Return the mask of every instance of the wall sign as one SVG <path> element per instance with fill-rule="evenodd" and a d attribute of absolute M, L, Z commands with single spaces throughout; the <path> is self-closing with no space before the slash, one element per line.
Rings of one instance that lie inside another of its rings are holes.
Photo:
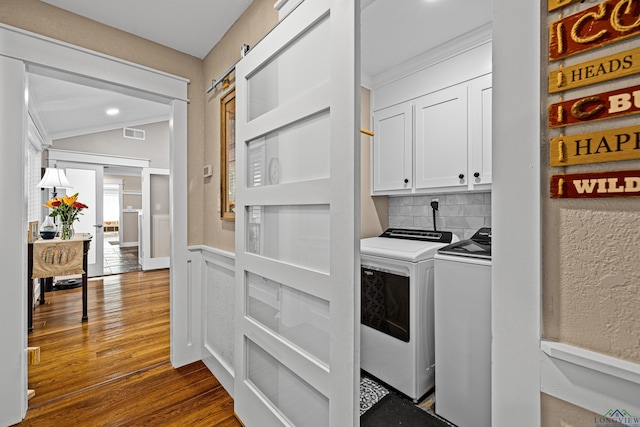
<path fill-rule="evenodd" d="M 552 138 L 550 142 L 550 163 L 553 167 L 606 162 L 635 159 L 640 159 L 640 125 L 631 127 L 598 131 L 575 135 Z"/>
<path fill-rule="evenodd" d="M 548 117 L 549 127 L 553 128 L 623 116 L 640 113 L 640 85 L 631 87 L 615 90 L 581 98 L 560 102 L 549 105 Z"/>
<path fill-rule="evenodd" d="M 617 171 L 593 173 L 584 173 L 561 175 L 552 175 L 550 182 L 550 192 L 551 198 L 600 198 L 623 197 L 640 197 L 640 170 L 630 170 L 628 171 Z"/>
<path fill-rule="evenodd" d="M 567 67 L 557 69 L 549 72 L 548 87 L 548 92 L 553 93 L 625 77 L 640 73 L 640 48 L 630 50 Z"/>
<path fill-rule="evenodd" d="M 560 59 L 634 36 L 640 33 L 640 2 L 636 0 L 609 0 L 595 6 L 553 22 L 550 27 L 549 60 L 554 61 Z"/>
<path fill-rule="evenodd" d="M 548 0 L 548 11 L 550 12 L 552 11 L 560 8 L 577 2 L 582 0 Z"/>

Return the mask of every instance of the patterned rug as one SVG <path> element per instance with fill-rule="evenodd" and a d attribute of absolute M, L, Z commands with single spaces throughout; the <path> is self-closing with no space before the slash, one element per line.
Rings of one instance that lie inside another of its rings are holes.
<path fill-rule="evenodd" d="M 360 416 L 361 416 L 376 403 L 389 393 L 389 392 L 386 388 L 367 377 L 362 377 L 360 383 Z"/>
<path fill-rule="evenodd" d="M 393 426 L 412 427 L 457 427 L 435 414 L 433 410 L 434 396 L 430 396 L 419 404 L 415 404 L 407 398 L 400 397 L 369 377 L 363 376 L 360 381 L 360 414 L 362 427 L 389 427 Z"/>

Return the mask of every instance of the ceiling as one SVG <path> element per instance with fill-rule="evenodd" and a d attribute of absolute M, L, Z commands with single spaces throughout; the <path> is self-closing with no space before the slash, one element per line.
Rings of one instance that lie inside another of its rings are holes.
<path fill-rule="evenodd" d="M 420 54 L 491 22 L 491 0 L 383 0 L 363 1 L 361 17 L 361 68 L 363 73 L 373 77 Z"/>
<path fill-rule="evenodd" d="M 170 116 L 170 110 L 169 105 L 142 99 L 107 90 L 92 87 L 70 82 L 53 77 L 29 73 L 30 110 L 41 128 L 43 127 L 48 136 L 52 140 L 129 127 L 169 120 Z M 117 108 L 120 113 L 112 115 L 106 114 L 108 109 Z"/>
<path fill-rule="evenodd" d="M 77 0 L 40 0 L 44 2 L 96 21 L 191 55 L 203 59 L 253 1 L 253 0 L 122 0 L 97 1 Z"/>
<path fill-rule="evenodd" d="M 491 0 L 361 0 L 361 64 L 363 74 L 372 77 L 456 37 L 487 24 L 491 19 Z M 47 3 L 200 58 L 205 57 L 253 0 L 111 0 L 107 2 L 97 2 L 82 0 L 40 0 Z M 40 120 L 50 137 L 54 139 L 166 120 L 170 112 L 167 105 L 40 75 L 32 74 L 30 78 L 30 95 Z M 119 108 L 119 116 L 106 116 L 106 108 Z"/>

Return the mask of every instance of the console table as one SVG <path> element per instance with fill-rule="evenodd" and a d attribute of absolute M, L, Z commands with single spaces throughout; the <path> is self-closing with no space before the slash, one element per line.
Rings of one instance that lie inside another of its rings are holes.
<path fill-rule="evenodd" d="M 28 333 L 33 332 L 33 297 L 34 291 L 33 287 L 34 265 L 34 245 L 47 245 L 46 247 L 54 247 L 64 250 L 74 242 L 82 241 L 82 304 L 83 308 L 82 317 L 82 322 L 88 322 L 87 309 L 87 256 L 92 238 L 91 234 L 85 233 L 79 233 L 70 240 L 62 240 L 58 238 L 47 240 L 39 239 L 32 243 L 28 243 L 28 270 L 27 274 L 28 306 Z M 50 276 L 42 277 L 42 273 L 38 277 L 40 280 L 40 304 L 45 304 L 45 283 L 51 284 L 53 280 L 53 276 L 58 276 L 69 275 L 65 270 L 65 264 L 48 264 Z"/>

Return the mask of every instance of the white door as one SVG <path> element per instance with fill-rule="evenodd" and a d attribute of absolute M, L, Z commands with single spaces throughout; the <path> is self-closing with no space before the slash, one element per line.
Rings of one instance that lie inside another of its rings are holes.
<path fill-rule="evenodd" d="M 469 91 L 470 117 L 470 143 L 471 157 L 470 178 L 474 185 L 483 184 L 490 184 L 492 175 L 492 74 L 472 80 Z"/>
<path fill-rule="evenodd" d="M 168 169 L 142 168 L 142 219 L 139 231 L 139 255 L 143 270 L 169 268 L 170 264 L 170 211 L 169 178 L 170 173 Z"/>
<path fill-rule="evenodd" d="M 409 101 L 401 104 L 386 108 L 375 112 L 374 119 L 373 170 L 373 192 L 383 192 L 393 190 L 411 190 L 413 183 L 413 170 L 412 166 L 413 152 L 413 132 L 412 105 Z"/>
<path fill-rule="evenodd" d="M 359 161 L 359 65 L 358 59 L 359 1 L 329 0 L 305 0 L 237 65 L 237 142 L 238 156 L 237 179 L 236 243 L 235 402 L 235 411 L 246 426 L 358 426 L 359 361 Z"/>
<path fill-rule="evenodd" d="M 71 195 L 79 193 L 78 200 L 88 206 L 79 217 L 79 221 L 74 223 L 74 229 L 76 233 L 90 233 L 93 237 L 88 255 L 88 277 L 103 276 L 104 241 L 103 218 L 103 183 L 104 169 L 102 165 L 65 162 L 57 162 L 58 168 L 63 168 L 72 188 L 58 190 L 58 197 L 64 194 Z"/>
<path fill-rule="evenodd" d="M 467 187 L 469 179 L 467 175 L 468 122 L 467 117 L 467 84 L 460 84 L 416 99 L 416 188 L 450 188 Z"/>

